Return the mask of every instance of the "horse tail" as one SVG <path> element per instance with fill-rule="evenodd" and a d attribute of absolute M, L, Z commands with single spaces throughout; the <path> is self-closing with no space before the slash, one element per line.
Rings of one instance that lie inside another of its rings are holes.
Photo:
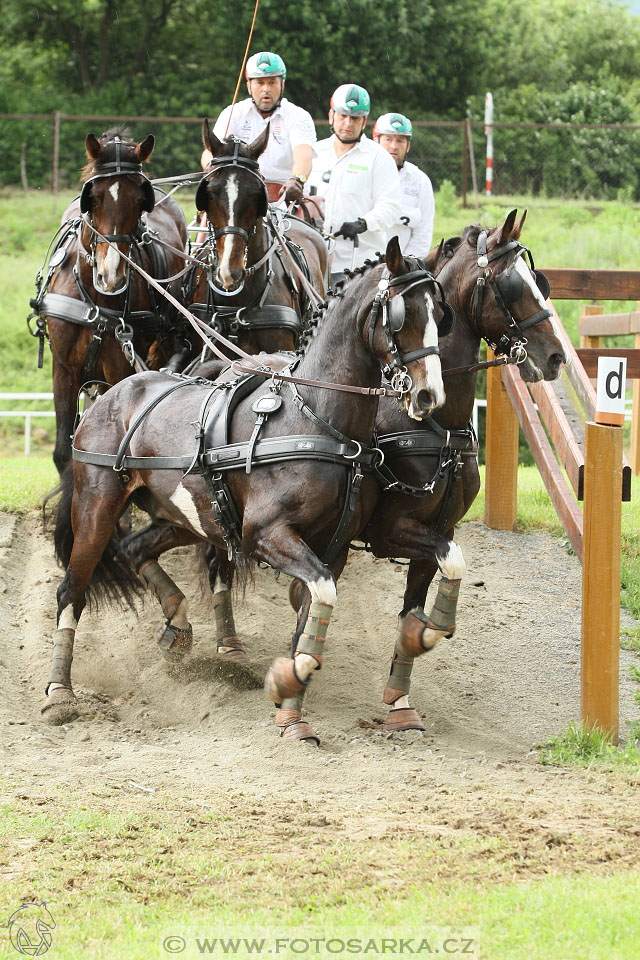
<path fill-rule="evenodd" d="M 120 538 L 116 527 L 112 536 L 97 564 L 86 591 L 89 608 L 98 608 L 102 603 L 123 602 L 135 611 L 135 600 L 144 593 L 144 587 L 139 579 L 135 570 L 120 547 Z M 60 565 L 66 570 L 70 563 L 74 542 L 74 536 L 71 518 L 72 503 L 74 488 L 73 465 L 70 461 L 65 467 L 61 476 L 59 485 L 45 498 L 44 511 L 48 502 L 57 496 L 57 502 L 50 515 L 54 525 L 53 533 L 55 556 Z"/>

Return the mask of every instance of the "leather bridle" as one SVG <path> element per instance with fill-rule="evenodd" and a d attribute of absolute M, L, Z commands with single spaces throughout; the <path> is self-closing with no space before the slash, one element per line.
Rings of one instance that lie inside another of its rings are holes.
<path fill-rule="evenodd" d="M 538 286 L 546 299 L 549 294 L 549 284 L 543 273 L 536 269 L 530 250 L 517 240 L 511 240 L 487 254 L 487 243 L 488 231 L 484 230 L 479 233 L 477 243 L 477 263 L 479 271 L 477 282 L 476 321 L 477 331 L 494 352 L 500 354 L 507 354 L 518 363 L 523 363 L 527 357 L 526 347 L 527 341 L 525 333 L 530 327 L 551 317 L 551 311 L 545 308 L 519 321 L 514 318 L 509 308 L 512 303 L 518 302 L 521 298 L 521 291 L 509 290 L 509 280 L 518 258 L 526 255 Z M 492 341 L 483 328 L 483 306 L 484 290 L 489 285 L 499 306 L 505 315 L 511 334 L 503 334 L 497 342 Z M 515 249 L 516 255 L 509 269 L 496 276 L 491 271 L 489 264 Z"/>
<path fill-rule="evenodd" d="M 409 363 L 431 355 L 440 355 L 439 346 L 426 346 L 404 354 L 398 349 L 395 335 L 404 325 L 404 299 L 406 295 L 420 285 L 432 282 L 440 286 L 434 276 L 424 268 L 392 278 L 386 266 L 378 285 L 378 291 L 375 295 L 369 316 L 369 329 L 368 333 L 369 347 L 373 352 L 373 341 L 378 320 L 382 317 L 381 326 L 385 334 L 391 359 L 383 368 L 383 374 L 391 383 L 392 388 L 402 396 L 411 390 L 413 382 L 406 368 Z M 400 287 L 399 291 L 391 298 L 391 289 Z M 393 303 L 398 299 L 402 300 L 401 308 Z"/>

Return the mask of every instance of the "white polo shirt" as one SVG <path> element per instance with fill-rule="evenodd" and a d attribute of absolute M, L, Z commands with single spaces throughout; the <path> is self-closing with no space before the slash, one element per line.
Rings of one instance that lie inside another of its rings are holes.
<path fill-rule="evenodd" d="M 399 172 L 402 195 L 402 206 L 400 217 L 408 219 L 408 224 L 400 220 L 389 230 L 388 237 L 398 235 L 403 254 L 424 258 L 431 247 L 435 209 L 434 197 L 431 182 L 427 175 L 411 162 L 405 161 Z"/>
<path fill-rule="evenodd" d="M 263 132 L 266 125 L 270 122 L 270 133 L 267 146 L 258 160 L 261 173 L 268 182 L 285 183 L 292 174 L 293 156 L 292 148 L 304 143 L 310 145 L 314 151 L 317 138 L 314 123 L 309 113 L 284 98 L 276 109 L 268 117 L 263 117 L 251 98 L 235 103 L 228 131 L 227 124 L 232 106 L 225 107 L 214 126 L 214 134 L 221 140 L 228 136 L 234 136 L 246 143 L 251 143 Z"/>
<path fill-rule="evenodd" d="M 385 250 L 388 230 L 399 219 L 401 207 L 400 179 L 395 161 L 383 148 L 363 135 L 357 143 L 340 157 L 335 153 L 336 136 L 317 142 L 317 151 L 306 187 L 316 186 L 318 195 L 325 198 L 325 232 L 332 233 L 345 222 L 363 218 L 367 224 L 367 230 L 359 235 L 359 245 L 356 252 L 355 265 L 360 266 L 366 260 Z M 353 242 L 344 238 L 337 238 L 333 255 L 332 272 L 338 272 L 351 267 L 353 256 Z"/>

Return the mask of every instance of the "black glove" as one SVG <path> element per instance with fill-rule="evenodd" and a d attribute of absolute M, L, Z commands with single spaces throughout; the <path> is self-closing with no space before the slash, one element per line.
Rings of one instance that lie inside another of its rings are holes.
<path fill-rule="evenodd" d="M 291 177 L 283 186 L 280 192 L 280 196 L 284 198 L 287 203 L 298 202 L 302 199 L 303 193 L 303 185 L 296 177 Z"/>
<path fill-rule="evenodd" d="M 358 218 L 357 220 L 344 222 L 339 229 L 335 231 L 335 236 L 342 236 L 346 239 L 354 240 L 356 236 L 366 231 L 367 227 L 366 221 L 362 218 Z"/>

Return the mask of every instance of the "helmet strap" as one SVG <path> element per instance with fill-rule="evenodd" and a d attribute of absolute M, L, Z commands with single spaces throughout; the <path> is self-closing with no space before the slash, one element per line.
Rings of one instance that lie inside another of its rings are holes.
<path fill-rule="evenodd" d="M 359 142 L 362 137 L 364 132 L 364 128 L 357 137 L 348 139 L 344 138 L 337 133 L 334 128 L 332 123 L 331 130 L 333 134 L 341 143 L 346 144 L 355 144 Z"/>

